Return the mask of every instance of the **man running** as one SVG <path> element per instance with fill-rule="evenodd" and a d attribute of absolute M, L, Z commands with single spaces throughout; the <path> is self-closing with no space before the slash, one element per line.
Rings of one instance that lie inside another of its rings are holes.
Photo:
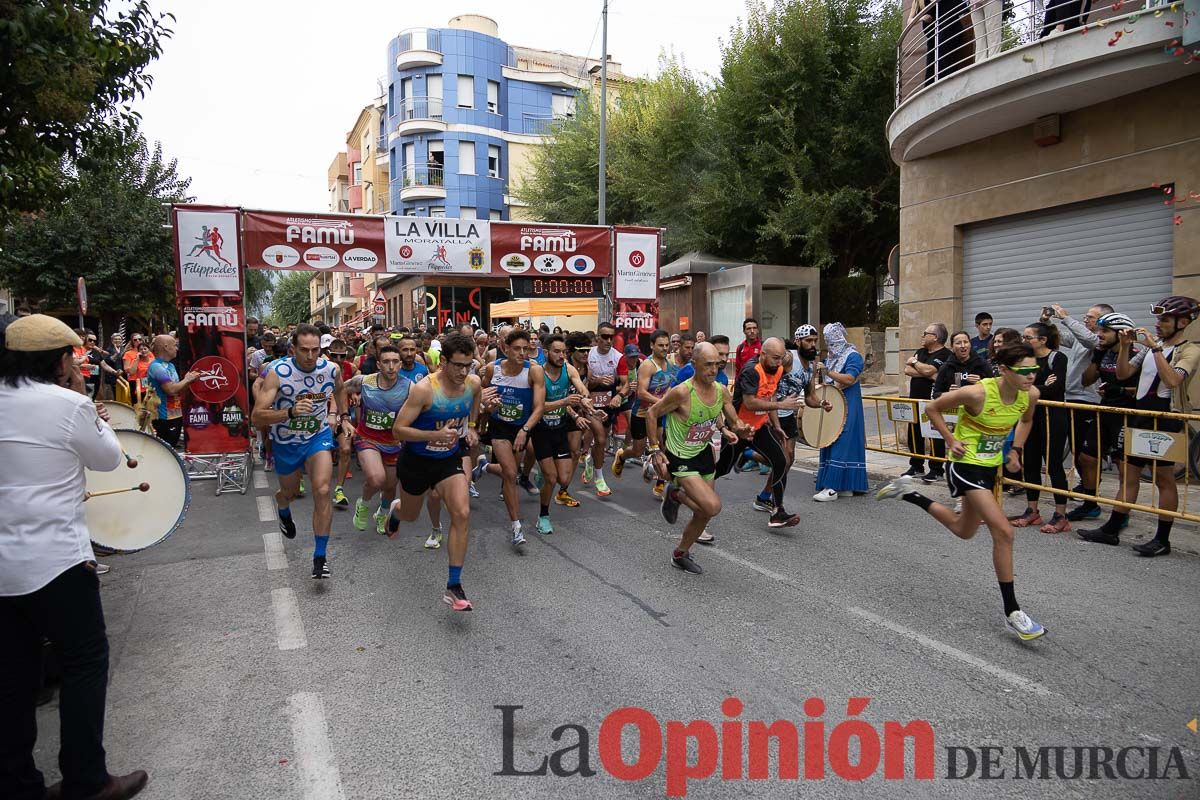
<path fill-rule="evenodd" d="M 992 559 L 1002 598 L 1007 627 L 1024 641 L 1044 636 L 1045 629 L 1021 610 L 1015 597 L 1013 569 L 1013 527 L 992 492 L 998 467 L 1005 461 L 1004 446 L 1009 433 L 1015 427 L 1015 436 L 1007 459 L 1010 470 L 1020 471 L 1023 448 L 1032 426 L 1039 391 L 1032 385 L 1039 367 L 1032 347 L 1022 342 L 998 348 L 995 359 L 1001 367 L 1001 377 L 981 379 L 978 383 L 942 394 L 924 407 L 929 420 L 944 439 L 950 461 L 946 476 L 952 498 L 964 498 L 961 515 L 913 490 L 913 476 L 903 475 L 878 490 L 877 499 L 898 498 L 920 507 L 962 540 L 974 538 L 981 521 L 989 527 L 993 542 Z M 943 416 L 957 410 L 959 416 L 953 434 Z"/>
<path fill-rule="evenodd" d="M 393 426 L 394 438 L 406 443 L 396 466 L 402 495 L 391 503 L 385 526 L 390 539 L 398 536 L 400 521 L 412 522 L 420 515 L 423 495 L 435 488 L 444 501 L 451 518 L 447 551 L 449 570 L 443 601 L 455 611 L 474 610 L 462 587 L 461 574 L 467 550 L 470 507 L 467 489 L 468 479 L 463 471 L 460 446 L 472 447 L 477 443 L 476 422 L 483 401 L 479 377 L 468 375 L 473 359 L 474 346 L 472 340 L 456 333 L 445 337 L 439 369 L 411 388 Z"/>
<path fill-rule="evenodd" d="M 720 358 L 715 347 L 706 342 L 695 347 L 696 371 L 694 377 L 672 389 L 648 410 L 647 423 L 648 451 L 661 478 L 672 481 L 663 499 L 661 514 L 670 525 L 676 523 L 680 503 L 687 505 L 693 512 L 672 555 L 673 565 L 688 574 L 702 574 L 703 570 L 692 558 L 690 551 L 709 521 L 721 512 L 721 502 L 712 485 L 717 473 L 711 441 L 719 430 L 730 445 L 738 441 L 738 432 L 747 428 L 738 418 L 727 389 L 716 381 Z M 665 452 L 660 446 L 658 419 L 665 419 Z M 720 425 L 723 417 L 729 426 Z"/>
<path fill-rule="evenodd" d="M 587 355 L 588 373 L 587 383 L 592 404 L 603 416 L 594 416 L 591 421 L 593 440 L 590 461 L 585 462 L 584 473 L 584 483 L 594 480 L 597 497 L 610 497 L 611 492 L 603 476 L 608 433 L 628 391 L 628 377 L 620 378 L 617 374 L 617 367 L 622 356 L 613 346 L 616 333 L 615 327 L 610 322 L 602 322 L 597 328 L 597 341 Z"/>
<path fill-rule="evenodd" d="M 588 425 L 586 417 L 576 412 L 588 408 L 587 390 L 574 367 L 566 363 L 568 349 L 562 334 L 553 334 L 545 340 L 546 363 L 543 368 L 545 389 L 543 411 L 540 421 L 533 429 L 533 449 L 541 469 L 540 512 L 536 528 L 539 534 L 547 535 L 554 533 L 550 518 L 550 505 L 556 481 L 561 493 L 566 493 L 572 478 L 573 468 L 569 431 L 584 429 Z"/>
<path fill-rule="evenodd" d="M 398 341 L 397 347 L 401 361 L 398 373 L 414 383 L 429 374 L 429 369 L 425 364 L 418 360 L 418 348 L 416 340 L 411 335 L 404 335 Z"/>
<path fill-rule="evenodd" d="M 331 451 L 336 447 L 329 421 L 329 398 L 335 399 L 337 412 L 333 425 L 339 431 L 352 431 L 346 418 L 347 398 L 340 370 L 337 365 L 320 357 L 320 330 L 313 324 L 301 324 L 293 336 L 293 356 L 271 362 L 258 395 L 251 420 L 254 426 L 269 426 L 279 489 L 275 496 L 281 532 L 288 540 L 296 537 L 296 529 L 289 503 L 298 496 L 303 473 L 307 471 L 313 491 L 313 527 L 315 540 L 312 579 L 328 579 L 331 573 L 327 564 L 327 549 L 332 517 L 331 486 L 333 469 Z"/>
<path fill-rule="evenodd" d="M 482 377 L 483 385 L 496 388 L 500 404 L 489 417 L 487 436 L 491 444 L 494 462 L 485 466 L 486 471 L 500 476 L 503 481 L 503 496 L 511 523 L 512 545 L 518 548 L 526 544 L 520 519 L 517 477 L 518 467 L 517 459 L 522 458 L 533 426 L 537 424 L 542 415 L 546 388 L 543 368 L 529 361 L 530 343 L 529 333 L 521 328 L 513 328 L 504 339 L 505 358 L 485 366 Z"/>
<path fill-rule="evenodd" d="M 375 514 L 377 533 L 384 534 L 385 508 L 395 497 L 397 477 L 394 469 L 401 451 L 401 445 L 394 437 L 392 431 L 396 416 L 403 406 L 413 383 L 407 378 L 397 373 L 402 359 L 397 348 L 388 345 L 381 348 L 377 356 L 378 372 L 370 375 L 356 375 L 347 384 L 347 392 L 360 396 L 360 412 L 355 431 L 354 447 L 364 474 L 362 496 L 356 500 L 353 522 L 354 527 L 361 531 L 366 529 L 372 499 L 377 492 L 381 495 L 378 509 Z"/>
<path fill-rule="evenodd" d="M 618 477 L 622 474 L 626 457 L 635 454 L 641 454 L 644 441 L 647 437 L 647 425 L 648 409 L 667 394 L 679 369 L 672 364 L 670 352 L 670 335 L 666 330 L 654 330 L 650 337 L 651 357 L 642 361 L 638 369 L 636 382 L 638 401 L 638 406 L 631 419 L 629 437 L 632 442 L 629 453 L 623 447 L 614 455 L 613 474 Z M 661 497 L 666 483 L 662 480 L 655 480 L 655 495 Z M 652 472 L 651 464 L 646 463 L 644 473 L 648 479 Z"/>

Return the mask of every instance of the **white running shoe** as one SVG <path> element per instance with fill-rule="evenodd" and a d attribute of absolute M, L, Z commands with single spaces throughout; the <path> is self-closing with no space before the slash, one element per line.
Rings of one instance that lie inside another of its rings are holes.
<path fill-rule="evenodd" d="M 514 521 L 512 524 L 512 535 L 511 544 L 515 547 L 523 547 L 527 542 L 522 531 L 522 525 L 520 521 Z"/>
<path fill-rule="evenodd" d="M 424 544 L 424 549 L 436 549 L 440 548 L 443 540 L 443 533 L 440 527 L 433 529 Z"/>
<path fill-rule="evenodd" d="M 876 493 L 876 500 L 882 500 L 896 498 L 913 491 L 913 477 L 908 475 L 903 475 L 894 479 L 880 488 Z"/>
<path fill-rule="evenodd" d="M 1043 626 L 1032 620 L 1023 610 L 1016 610 L 1007 616 L 1005 625 L 1023 640 L 1027 641 L 1042 637 L 1046 632 Z"/>
<path fill-rule="evenodd" d="M 830 489 L 826 489 L 818 492 L 813 496 L 813 500 L 819 502 L 831 502 L 837 500 L 839 496 L 837 491 Z"/>

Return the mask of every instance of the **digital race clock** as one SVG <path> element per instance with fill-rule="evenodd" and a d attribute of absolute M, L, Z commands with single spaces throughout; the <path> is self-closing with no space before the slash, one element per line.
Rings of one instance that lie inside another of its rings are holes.
<path fill-rule="evenodd" d="M 601 297 L 605 294 L 603 278 L 565 276 L 563 277 L 511 277 L 511 293 L 514 298 L 590 298 Z"/>

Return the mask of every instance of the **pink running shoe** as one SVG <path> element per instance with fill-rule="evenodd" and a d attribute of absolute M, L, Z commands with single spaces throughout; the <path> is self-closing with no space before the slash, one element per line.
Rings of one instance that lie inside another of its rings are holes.
<path fill-rule="evenodd" d="M 473 607 L 471 603 L 466 597 L 461 584 L 445 589 L 443 601 L 455 611 L 472 611 Z"/>

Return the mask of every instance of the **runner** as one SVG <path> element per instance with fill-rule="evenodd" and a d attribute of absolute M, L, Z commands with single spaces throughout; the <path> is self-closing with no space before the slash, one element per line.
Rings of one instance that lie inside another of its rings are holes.
<path fill-rule="evenodd" d="M 356 375 L 346 385 L 349 394 L 360 398 L 360 410 L 353 441 L 364 476 L 362 495 L 356 500 L 353 521 L 354 528 L 361 531 L 366 529 L 371 501 L 377 492 L 382 496 L 375 516 L 377 533 L 384 534 L 385 508 L 395 497 L 397 476 L 394 469 L 402 447 L 391 433 L 396 415 L 403 406 L 412 385 L 412 381 L 397 373 L 401 362 L 399 350 L 389 345 L 381 348 L 377 355 L 378 372 L 370 375 Z"/>
<path fill-rule="evenodd" d="M 400 355 L 401 362 L 398 374 L 415 383 L 430 373 L 425 364 L 418 360 L 418 348 L 416 340 L 410 335 L 402 335 L 397 344 L 398 351 Z"/>
<path fill-rule="evenodd" d="M 1007 458 L 1010 469 L 1020 471 L 1023 446 L 1031 430 L 1039 391 L 1032 385 L 1039 368 L 1032 346 L 1020 343 L 998 348 L 995 358 L 1001 366 L 1001 377 L 983 379 L 979 383 L 942 394 L 925 406 L 927 417 L 945 441 L 950 460 L 946 475 L 952 497 L 965 499 L 961 515 L 913 490 L 913 476 L 903 475 L 878 490 L 877 499 L 899 498 L 923 509 L 960 539 L 973 539 L 981 522 L 988 526 L 993 540 L 992 559 L 1001 592 L 1007 627 L 1024 641 L 1040 637 L 1047 631 L 1020 609 L 1015 597 L 1013 569 L 1013 527 L 993 494 L 997 470 L 1005 459 L 1004 446 L 1009 433 L 1015 427 L 1015 438 Z M 959 417 L 953 434 L 946 423 L 943 414 L 957 410 Z"/>
<path fill-rule="evenodd" d="M 350 427 L 346 417 L 347 401 L 340 368 L 320 356 L 320 330 L 313 325 L 301 324 L 293 336 L 293 356 L 270 363 L 252 415 L 253 426 L 270 425 L 274 459 L 279 488 L 275 496 L 281 532 L 288 539 L 296 538 L 296 528 L 289 505 L 298 494 L 303 473 L 307 471 L 313 490 L 313 527 L 315 540 L 312 579 L 330 578 L 327 562 L 327 548 L 332 517 L 331 484 L 333 469 L 331 451 L 336 448 L 333 432 L 329 425 L 329 397 L 336 399 L 337 416 L 333 423 L 339 432 Z"/>
<path fill-rule="evenodd" d="M 514 327 L 505 338 L 505 358 L 485 366 L 482 377 L 483 385 L 496 388 L 501 403 L 489 416 L 487 437 L 492 447 L 492 458 L 496 461 L 483 467 L 486 471 L 501 477 L 503 481 L 503 496 L 511 522 L 512 537 L 511 542 L 515 548 L 526 544 L 520 519 L 517 477 L 518 465 L 517 459 L 523 457 L 532 427 L 541 419 L 545 397 L 545 378 L 543 368 L 529 361 L 530 341 L 529 332 Z"/>
<path fill-rule="evenodd" d="M 541 469 L 542 481 L 540 488 L 540 512 L 536 528 L 539 534 L 547 535 L 553 533 L 550 517 L 550 504 L 556 482 L 560 488 L 560 495 L 566 493 L 572 478 L 571 447 L 568 434 L 572 430 L 579 430 L 587 426 L 587 418 L 576 411 L 590 405 L 584 385 L 574 367 L 566 363 L 567 347 L 563 335 L 556 334 L 548 336 L 544 345 L 547 360 L 544 368 L 545 398 L 541 420 L 533 429 L 533 449 Z M 570 393 L 573 386 L 577 392 Z"/>
<path fill-rule="evenodd" d="M 673 363 L 669 352 L 671 335 L 666 331 L 658 328 L 650 336 L 651 356 L 639 365 L 636 381 L 638 404 L 630 423 L 631 453 L 626 453 L 623 448 L 614 455 L 613 474 L 619 478 L 623 471 L 625 459 L 634 454 L 641 455 L 647 435 L 647 425 L 648 409 L 665 396 L 671 387 L 678 370 Z M 665 480 L 655 479 L 654 492 L 656 497 L 661 497 L 665 487 Z M 647 461 L 642 472 L 647 480 L 653 479 L 654 471 L 651 463 Z"/>
<path fill-rule="evenodd" d="M 629 389 L 628 375 L 623 379 L 617 375 L 617 367 L 622 356 L 613 345 L 617 330 L 610 322 L 601 322 L 597 328 L 597 340 L 587 356 L 588 372 L 587 381 L 591 402 L 597 413 L 591 419 L 593 442 L 589 460 L 584 463 L 584 483 L 594 481 L 597 497 L 607 497 L 612 494 L 603 476 L 608 433 Z"/>
<path fill-rule="evenodd" d="M 334 508 L 345 509 L 350 505 L 344 491 L 345 482 L 352 476 L 352 457 L 354 436 L 350 433 L 338 433 L 337 438 L 338 445 L 336 467 L 336 478 L 333 499 Z M 340 339 L 332 339 L 327 350 L 327 358 L 341 369 L 343 383 L 350 381 L 355 375 L 357 371 L 349 355 L 348 345 Z M 351 395 L 348 399 L 352 426 L 357 398 Z"/>
<path fill-rule="evenodd" d="M 680 504 L 686 504 L 693 512 L 672 555 L 673 565 L 688 574 L 702 574 L 703 570 L 692 557 L 690 551 L 709 521 L 721 512 L 721 502 L 712 485 L 717 473 L 711 442 L 715 433 L 720 432 L 731 446 L 738 441 L 738 432 L 746 432 L 746 425 L 739 420 L 727 389 L 715 381 L 720 361 L 716 348 L 706 342 L 694 349 L 698 365 L 694 377 L 672 389 L 648 410 L 647 423 L 648 451 L 660 477 L 672 482 L 663 499 L 661 514 L 670 525 L 676 522 Z M 660 446 L 659 419 L 665 419 L 665 452 Z M 721 425 L 722 416 L 729 426 Z"/>
<path fill-rule="evenodd" d="M 588 356 L 592 346 L 591 335 L 581 332 L 575 332 L 567 335 L 566 340 L 570 363 L 574 367 L 582 382 L 587 386 L 589 373 L 588 366 Z M 572 449 L 572 475 L 577 469 L 586 449 L 590 448 L 592 432 L 590 422 L 596 412 L 593 408 L 587 416 L 588 426 L 580 430 L 571 431 L 568 436 Z M 561 489 L 555 499 L 558 504 L 576 508 L 580 502 Z M 589 483 L 586 470 L 582 479 L 584 484 Z M 581 396 L 590 397 L 589 392 Z M 577 391 L 573 385 L 571 392 Z"/>
<path fill-rule="evenodd" d="M 484 400 L 479 378 L 468 374 L 474 348 L 472 340 L 459 334 L 446 336 L 438 370 L 412 387 L 393 427 L 394 438 L 406 443 L 396 466 L 402 495 L 391 503 L 384 528 L 391 539 L 398 536 L 400 521 L 414 522 L 420 514 L 423 494 L 435 488 L 445 503 L 451 518 L 447 551 L 449 570 L 443 601 L 455 611 L 474 610 L 462 587 L 461 574 L 467 552 L 470 509 L 467 489 L 468 481 L 462 467 L 461 446 L 473 447 L 477 443 L 476 422 Z"/>
<path fill-rule="evenodd" d="M 617 374 L 619 379 L 624 378 L 628 385 L 628 392 L 617 412 L 618 419 L 624 417 L 624 432 L 621 445 L 615 451 L 613 461 L 613 475 L 618 478 L 620 474 L 617 465 L 619 456 L 624 459 L 627 444 L 629 457 L 636 458 L 640 464 L 644 440 L 636 442 L 632 441 L 630 424 L 639 406 L 638 389 L 638 372 L 643 356 L 637 344 L 627 344 L 624 348 L 622 357 L 618 363 Z"/>

